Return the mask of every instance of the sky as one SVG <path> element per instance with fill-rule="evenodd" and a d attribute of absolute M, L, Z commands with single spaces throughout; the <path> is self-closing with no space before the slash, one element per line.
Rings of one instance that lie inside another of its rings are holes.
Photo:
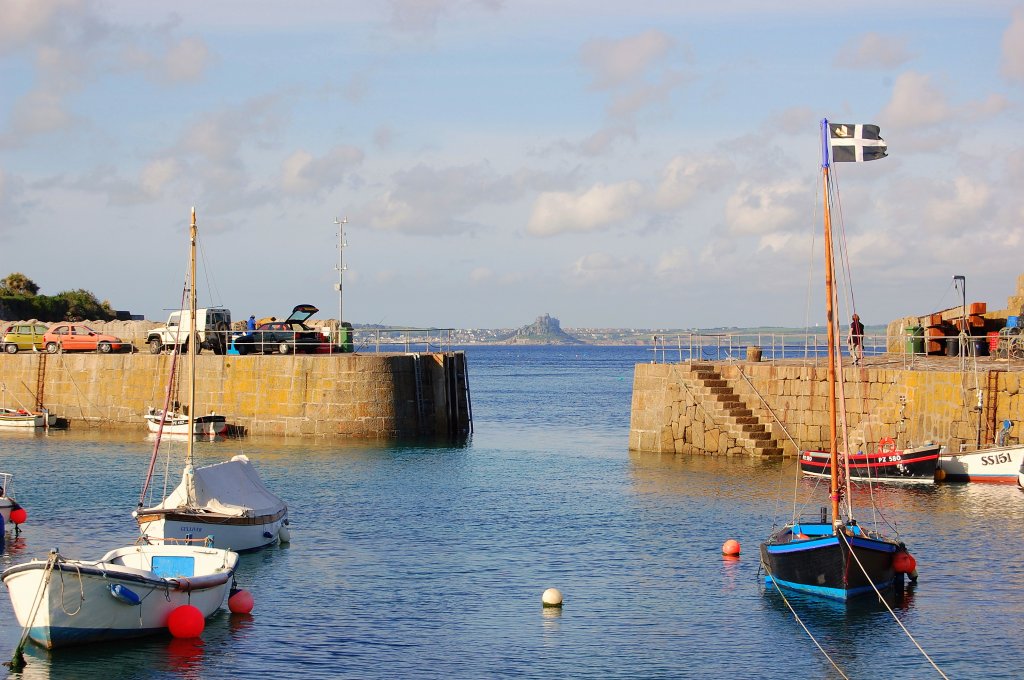
<path fill-rule="evenodd" d="M 315 304 L 326 319 L 338 316 L 339 219 L 345 219 L 341 302 L 345 320 L 360 324 L 453 328 L 516 328 L 547 312 L 566 327 L 689 328 L 816 325 L 824 319 L 819 121 L 878 124 L 890 155 L 883 160 L 835 165 L 842 209 L 836 219 L 851 290 L 842 297 L 870 325 L 959 305 L 952 276 L 966 276 L 966 297 L 1001 310 L 1016 291 L 1024 230 L 1024 4 L 994 0 L 865 0 L 855 3 L 678 0 L 596 3 L 577 0 L 175 1 L 0 0 L 0 275 L 23 272 L 47 294 L 84 287 L 116 308 L 159 320 L 180 302 L 187 264 L 189 210 L 197 210 L 200 239 L 199 304 L 228 306 L 236 318 L 286 315 L 298 303 Z"/>

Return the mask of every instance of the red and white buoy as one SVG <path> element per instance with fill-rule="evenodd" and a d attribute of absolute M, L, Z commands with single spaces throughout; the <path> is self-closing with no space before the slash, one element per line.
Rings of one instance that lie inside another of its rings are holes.
<path fill-rule="evenodd" d="M 916 568 L 916 560 L 908 551 L 902 550 L 893 555 L 893 572 L 905 574 L 913 581 L 917 581 L 918 575 Z"/>

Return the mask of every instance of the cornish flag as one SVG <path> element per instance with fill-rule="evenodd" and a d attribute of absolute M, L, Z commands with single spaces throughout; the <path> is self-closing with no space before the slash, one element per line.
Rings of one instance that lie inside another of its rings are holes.
<path fill-rule="evenodd" d="M 880 131 L 878 125 L 844 124 L 829 123 L 830 139 L 833 162 L 858 162 L 874 160 L 885 157 L 887 148 L 885 142 L 879 135 Z"/>

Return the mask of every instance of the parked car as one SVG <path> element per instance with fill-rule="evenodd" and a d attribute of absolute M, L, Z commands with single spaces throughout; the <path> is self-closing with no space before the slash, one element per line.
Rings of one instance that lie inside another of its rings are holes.
<path fill-rule="evenodd" d="M 316 353 L 329 346 L 327 339 L 318 331 L 306 326 L 304 322 L 319 310 L 314 305 L 301 304 L 294 307 L 290 316 L 283 321 L 274 321 L 262 324 L 252 331 L 234 340 L 234 347 L 239 354 L 267 353 L 278 352 L 285 355 L 294 352 Z"/>
<path fill-rule="evenodd" d="M 47 330 L 47 325 L 36 323 L 16 323 L 7 325 L 0 337 L 0 344 L 5 352 L 14 354 L 21 350 L 30 350 L 41 351 L 44 347 L 43 337 Z"/>
<path fill-rule="evenodd" d="M 131 349 L 131 344 L 127 343 L 116 336 L 100 333 L 83 324 L 73 323 L 63 323 L 52 326 L 42 337 L 46 351 L 51 354 L 60 351 L 98 351 L 102 353 Z"/>

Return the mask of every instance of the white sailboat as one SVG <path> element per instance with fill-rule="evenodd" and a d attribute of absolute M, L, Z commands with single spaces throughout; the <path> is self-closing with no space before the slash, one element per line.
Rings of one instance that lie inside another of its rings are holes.
<path fill-rule="evenodd" d="M 234 551 L 247 551 L 261 548 L 279 541 L 289 541 L 287 504 L 266 488 L 246 455 L 235 456 L 229 461 L 201 467 L 194 467 L 195 419 L 187 419 L 186 451 L 184 469 L 180 484 L 158 504 L 144 507 L 161 440 L 156 442 L 137 510 L 133 514 L 145 539 L 157 542 L 168 542 L 209 537 L 218 545 Z M 190 271 L 188 291 L 190 315 L 189 337 L 194 337 L 196 309 L 195 274 L 197 229 L 195 212 L 193 208 L 190 232 Z M 189 370 L 188 412 L 193 414 L 195 402 L 195 343 L 188 343 L 187 359 Z"/>
<path fill-rule="evenodd" d="M 16 619 L 31 640 L 48 649 L 100 641 L 132 638 L 166 631 L 168 619 L 173 611 L 183 605 L 193 605 L 207 618 L 219 609 L 231 585 L 238 560 L 236 552 L 203 546 L 175 545 L 135 545 L 112 550 L 96 561 L 68 559 L 54 549 L 46 560 L 38 559 L 10 567 L 3 572 L 2 579 L 8 587 Z"/>

